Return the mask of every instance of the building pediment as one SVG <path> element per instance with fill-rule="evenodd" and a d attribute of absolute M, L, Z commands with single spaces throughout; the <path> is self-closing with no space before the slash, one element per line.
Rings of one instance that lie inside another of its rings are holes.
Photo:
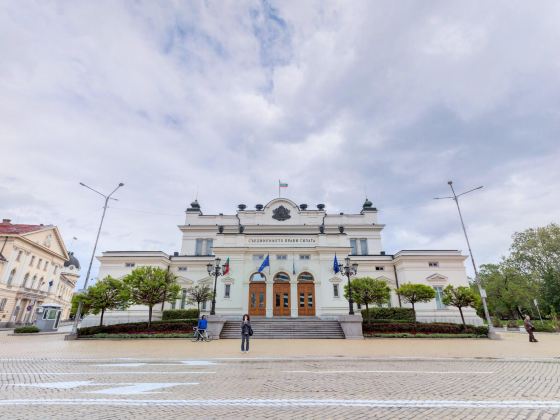
<path fill-rule="evenodd" d="M 434 282 L 438 282 L 447 281 L 448 279 L 449 278 L 439 273 L 435 273 L 429 276 L 428 276 L 426 280 L 429 281 Z"/>

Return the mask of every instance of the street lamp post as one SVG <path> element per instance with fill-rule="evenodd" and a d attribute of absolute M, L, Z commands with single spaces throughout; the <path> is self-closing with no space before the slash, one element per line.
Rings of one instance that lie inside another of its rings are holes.
<path fill-rule="evenodd" d="M 348 281 L 348 291 L 349 311 L 349 315 L 354 315 L 353 303 L 351 284 L 351 276 L 355 275 L 357 274 L 358 264 L 356 263 L 351 264 L 350 257 L 345 257 L 345 265 L 339 263 L 339 271 L 347 277 Z"/>
<path fill-rule="evenodd" d="M 214 285 L 212 301 L 210 315 L 215 315 L 216 295 L 217 285 L 217 281 L 218 277 L 222 275 L 225 270 L 224 266 L 220 266 L 221 260 L 219 257 L 216 257 L 214 263 L 210 262 L 207 265 L 207 271 L 209 275 L 214 276 Z"/>
<path fill-rule="evenodd" d="M 434 199 L 451 199 L 455 201 L 457 208 L 462 228 L 466 241 L 475 276 L 475 283 L 476 283 L 480 293 L 484 311 L 484 313 L 488 326 L 490 338 L 495 337 L 495 332 L 492 324 L 487 305 L 486 292 L 482 288 L 477 267 L 474 258 L 471 247 L 459 204 L 459 197 L 483 188 L 483 185 L 464 192 L 457 195 L 454 190 L 452 181 L 448 181 L 448 185 L 450 186 L 452 192 L 452 196 L 444 197 L 437 197 Z"/>
<path fill-rule="evenodd" d="M 102 227 L 104 219 L 108 205 L 109 199 L 116 200 L 116 199 L 111 197 L 120 187 L 124 186 L 124 183 L 119 183 L 118 185 L 110 194 L 106 195 L 96 190 L 81 182 L 80 181 L 80 185 L 91 190 L 105 198 L 104 205 L 102 215 L 99 226 L 93 250 L 84 283 L 83 290 L 86 290 L 96 250 Z M 76 335 L 79 321 L 81 315 L 83 304 L 82 300 L 79 302 L 72 329 L 72 335 Z"/>

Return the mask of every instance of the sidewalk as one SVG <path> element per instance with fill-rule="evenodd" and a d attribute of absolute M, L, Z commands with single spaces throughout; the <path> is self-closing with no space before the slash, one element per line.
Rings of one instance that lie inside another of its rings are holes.
<path fill-rule="evenodd" d="M 208 343 L 194 343 L 189 340 L 152 339 L 146 340 L 86 340 L 64 341 L 64 335 L 22 336 L 8 336 L 6 332 L 0 332 L 0 358 L 68 358 L 72 359 L 89 358 L 175 358 L 264 357 L 364 357 L 387 358 L 395 357 L 414 358 L 516 358 L 529 359 L 560 358 L 560 334 L 537 334 L 538 343 L 529 343 L 526 335 L 517 333 L 503 333 L 500 340 L 474 339 L 376 339 L 354 340 L 251 340 L 251 351 L 248 355 L 240 353 L 240 340 L 219 340 Z"/>

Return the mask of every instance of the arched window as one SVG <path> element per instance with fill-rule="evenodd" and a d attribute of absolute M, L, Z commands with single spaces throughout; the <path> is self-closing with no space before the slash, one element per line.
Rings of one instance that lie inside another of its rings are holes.
<path fill-rule="evenodd" d="M 26 273 L 26 276 L 25 274 L 23 282 L 22 287 L 27 287 L 27 283 L 29 279 L 30 273 Z"/>
<path fill-rule="evenodd" d="M 10 273 L 10 274 L 7 281 L 7 285 L 11 285 L 15 276 L 16 270 L 17 269 L 13 269 Z"/>
<path fill-rule="evenodd" d="M 32 281 L 31 288 L 33 289 L 35 286 L 35 284 L 37 280 L 37 275 L 34 275 Z"/>
<path fill-rule="evenodd" d="M 298 282 L 313 282 L 314 280 L 314 278 L 312 274 L 308 272 L 302 272 L 298 277 Z"/>
<path fill-rule="evenodd" d="M 39 281 L 38 291 L 39 289 L 40 291 L 45 283 L 44 280 L 44 277 L 41 277 Z"/>
<path fill-rule="evenodd" d="M 290 281 L 290 277 L 287 273 L 283 272 L 278 272 L 280 273 L 275 274 L 273 281 L 276 282 L 288 282 Z"/>
<path fill-rule="evenodd" d="M 251 275 L 250 280 L 252 283 L 253 281 L 256 282 L 260 281 L 262 282 L 266 281 L 266 278 L 264 274 L 260 273 L 255 273 Z"/>

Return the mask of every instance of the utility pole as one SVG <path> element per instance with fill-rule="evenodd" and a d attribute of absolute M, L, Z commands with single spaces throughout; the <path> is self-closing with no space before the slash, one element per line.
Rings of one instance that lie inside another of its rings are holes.
<path fill-rule="evenodd" d="M 110 194 L 106 195 L 96 190 L 81 182 L 80 181 L 80 185 L 93 191 L 105 198 L 104 205 L 102 215 L 97 234 L 94 246 L 88 268 L 84 283 L 83 290 L 86 290 L 90 275 L 93 261 L 101 231 L 109 200 L 112 199 L 117 200 L 111 197 L 120 187 L 124 186 L 124 183 L 119 183 L 118 185 Z M 80 301 L 76 312 L 71 334 L 72 335 L 76 336 L 79 322 L 81 315 L 83 305 L 83 301 Z"/>
<path fill-rule="evenodd" d="M 477 267 L 475 262 L 470 243 L 464 221 L 462 215 L 459 202 L 459 197 L 483 188 L 483 185 L 464 192 L 457 195 L 454 190 L 452 181 L 448 181 L 448 184 L 452 192 L 452 196 L 444 197 L 437 197 L 434 199 L 454 199 L 458 212 L 462 228 L 466 241 L 475 276 L 475 282 L 478 288 L 482 301 L 484 312 L 488 327 L 489 334 L 489 338 L 497 339 L 498 338 L 495 332 L 488 310 L 486 296 L 486 291 L 482 288 Z"/>

